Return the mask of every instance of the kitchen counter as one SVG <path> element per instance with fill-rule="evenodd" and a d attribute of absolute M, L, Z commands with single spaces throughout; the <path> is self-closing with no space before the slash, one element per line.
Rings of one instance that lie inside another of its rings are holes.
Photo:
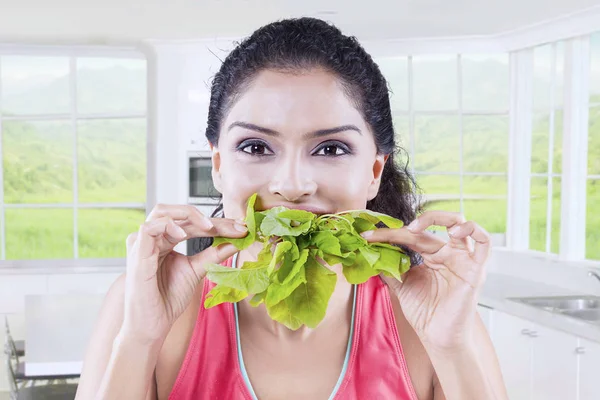
<path fill-rule="evenodd" d="M 512 276 L 493 273 L 488 273 L 486 282 L 478 300 L 480 305 L 521 318 L 525 319 L 544 326 L 562 331 L 573 335 L 600 343 L 600 324 L 595 324 L 547 311 L 509 299 L 515 297 L 562 296 L 583 295 L 587 294 L 570 290 L 517 278 Z M 600 296 L 600 284 L 598 294 Z"/>

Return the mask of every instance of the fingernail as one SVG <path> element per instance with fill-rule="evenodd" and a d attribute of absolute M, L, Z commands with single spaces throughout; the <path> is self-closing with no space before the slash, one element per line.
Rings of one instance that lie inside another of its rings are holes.
<path fill-rule="evenodd" d="M 363 238 L 367 238 L 372 236 L 374 231 L 370 230 L 372 231 L 365 231 L 361 233 L 361 235 Z"/>
<path fill-rule="evenodd" d="M 407 229 L 410 231 L 415 231 L 418 225 L 418 221 L 419 220 L 415 219 L 407 226 Z"/>
<path fill-rule="evenodd" d="M 234 224 L 234 228 L 239 231 L 242 232 L 247 232 L 248 229 L 247 228 L 245 225 L 243 225 L 236 221 Z"/>
<path fill-rule="evenodd" d="M 213 228 L 214 226 L 214 225 L 210 219 L 206 218 L 203 219 L 203 223 L 205 226 L 205 228 L 209 230 Z"/>
<path fill-rule="evenodd" d="M 448 234 L 452 236 L 453 236 L 459 232 L 460 228 L 459 226 L 456 226 L 448 230 Z"/>
<path fill-rule="evenodd" d="M 243 219 L 237 219 L 234 221 L 244 226 L 246 226 L 246 221 Z"/>
<path fill-rule="evenodd" d="M 177 237 L 182 238 L 186 237 L 187 235 L 187 233 L 179 226 L 175 225 L 174 229 L 176 234 L 177 234 Z"/>

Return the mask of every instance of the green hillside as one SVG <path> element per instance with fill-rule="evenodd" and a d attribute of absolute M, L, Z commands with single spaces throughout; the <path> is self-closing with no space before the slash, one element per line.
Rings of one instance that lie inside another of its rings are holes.
<path fill-rule="evenodd" d="M 72 203 L 74 198 L 72 153 L 75 144 L 71 129 L 71 121 L 44 122 L 5 121 L 3 125 L 4 195 L 6 204 Z M 77 195 L 78 203 L 141 203 L 145 202 L 146 160 L 146 129 L 144 120 L 123 119 L 78 122 L 78 167 L 79 185 Z M 475 220 L 491 232 L 504 232 L 506 228 L 506 174 L 508 162 L 508 116 L 468 116 L 463 118 L 463 171 L 500 173 L 500 176 L 465 176 L 463 181 L 464 209 L 467 218 Z M 6 209 L 6 259 L 34 259 L 69 258 L 73 256 L 74 215 L 72 209 L 45 208 L 33 209 L 8 209 Z M 414 157 L 411 161 L 416 170 L 429 173 L 417 177 L 426 194 L 456 196 L 460 195 L 460 178 L 434 174 L 460 171 L 459 119 L 455 116 L 418 116 L 415 121 Z M 143 209 L 79 209 L 77 216 L 79 257 L 124 257 L 126 235 L 136 230 L 145 218 Z M 79 107 L 82 111 L 118 112 L 122 111 L 143 112 L 144 87 L 134 75 L 115 71 L 83 71 L 81 90 L 95 95 L 82 95 Z M 45 102 L 54 97 L 57 108 L 64 108 L 66 99 L 52 96 L 53 91 L 64 89 L 65 83 L 58 81 L 36 90 L 35 95 L 25 92 L 3 102 L 3 113 L 47 112 Z M 532 178 L 531 229 L 531 248 L 545 250 L 547 187 L 545 178 Z M 587 258 L 600 259 L 600 181 L 589 181 L 588 213 Z M 548 115 L 537 115 L 534 121 L 532 171 L 538 173 L 546 173 L 548 156 Z M 590 174 L 600 174 L 600 107 L 590 112 L 590 130 L 589 155 Z M 553 179 L 552 251 L 557 251 L 560 216 L 560 178 Z M 555 121 L 554 172 L 561 173 L 562 114 L 558 112 Z M 395 124 L 403 146 L 409 149 L 408 119 L 398 114 Z M 458 200 L 431 202 L 429 209 L 460 210 Z M 479 96 L 490 96 L 490 87 L 483 82 L 479 90 L 469 91 L 472 103 Z M 470 76 L 471 81 L 489 79 L 474 72 Z M 122 80 L 113 80 L 112 75 L 125 76 Z M 437 99 L 438 104 L 447 103 L 445 99 Z M 481 196 L 496 196 L 482 200 Z M 404 103 L 395 99 L 397 106 Z M 436 90 L 434 81 L 430 90 Z"/>

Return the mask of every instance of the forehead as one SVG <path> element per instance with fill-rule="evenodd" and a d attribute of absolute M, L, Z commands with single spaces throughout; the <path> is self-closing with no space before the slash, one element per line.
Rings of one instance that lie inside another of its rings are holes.
<path fill-rule="evenodd" d="M 322 69 L 315 69 L 301 72 L 283 72 L 272 70 L 264 70 L 259 73 L 241 95 L 231 109 L 226 119 L 225 127 L 235 121 L 240 121 L 266 125 L 271 128 L 278 129 L 292 125 L 303 130 L 321 129 L 328 126 L 335 126 L 349 124 L 360 125 L 361 130 L 366 129 L 364 120 L 344 90 L 341 84 L 335 75 Z"/>

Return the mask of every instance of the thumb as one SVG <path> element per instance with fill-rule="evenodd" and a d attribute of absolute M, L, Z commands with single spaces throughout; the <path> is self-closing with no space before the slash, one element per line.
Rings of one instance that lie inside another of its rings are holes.
<path fill-rule="evenodd" d="M 205 278 L 206 273 L 205 264 L 220 264 L 239 251 L 232 243 L 225 243 L 215 247 L 209 247 L 197 254 L 190 257 L 190 263 L 199 279 Z"/>

